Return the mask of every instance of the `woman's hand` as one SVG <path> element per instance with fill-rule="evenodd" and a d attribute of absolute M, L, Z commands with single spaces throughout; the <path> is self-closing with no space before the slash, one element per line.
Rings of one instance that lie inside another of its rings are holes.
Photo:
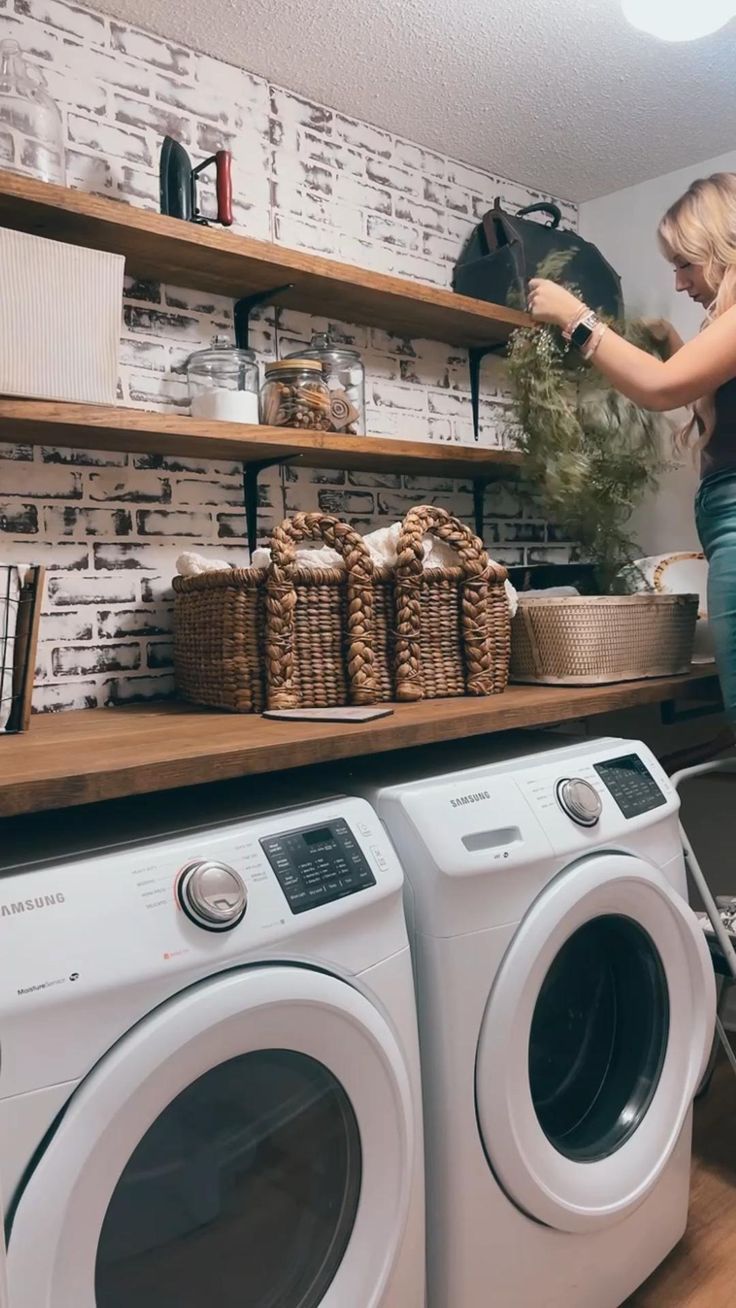
<path fill-rule="evenodd" d="M 585 311 L 586 306 L 576 297 L 571 292 L 551 281 L 537 278 L 529 281 L 528 306 L 532 316 L 537 322 L 549 323 L 564 328 L 575 318 Z"/>

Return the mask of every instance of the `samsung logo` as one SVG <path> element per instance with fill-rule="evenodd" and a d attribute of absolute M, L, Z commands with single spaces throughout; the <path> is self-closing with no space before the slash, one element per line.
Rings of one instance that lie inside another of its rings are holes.
<path fill-rule="evenodd" d="M 11 917 L 58 905 L 65 902 L 65 896 L 62 892 L 8 903 L 0 904 L 0 917 Z"/>
<path fill-rule="evenodd" d="M 490 795 L 488 791 L 480 791 L 456 797 L 450 800 L 451 807 L 456 808 L 490 799 Z"/>

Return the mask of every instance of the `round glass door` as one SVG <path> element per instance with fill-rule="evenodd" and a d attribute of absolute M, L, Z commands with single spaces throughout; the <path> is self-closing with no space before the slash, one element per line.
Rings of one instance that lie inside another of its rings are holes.
<path fill-rule="evenodd" d="M 529 1044 L 529 1079 L 532 1101 L 541 1127 L 553 1147 L 572 1160 L 591 1161 L 604 1159 L 618 1150 L 641 1124 L 656 1091 L 666 1053 L 669 1029 L 669 997 L 663 965 L 650 937 L 633 920 L 610 914 L 587 923 L 566 940 L 545 977 L 534 1011 Z"/>
<path fill-rule="evenodd" d="M 97 1308 L 160 1308 L 169 1302 L 180 1308 L 196 1308 L 213 1301 L 221 1308 L 313 1308 L 320 1303 L 342 1260 L 353 1231 L 360 1191 L 361 1147 L 356 1116 L 344 1089 L 324 1065 L 307 1056 L 282 1049 L 246 1053 L 212 1069 L 176 1097 L 144 1135 L 116 1185 L 103 1223 L 96 1260 L 95 1287 Z"/>
<path fill-rule="evenodd" d="M 314 1308 L 338 1308 L 384 1302 L 392 1286 L 414 1192 L 418 1146 L 412 1085 L 405 1057 L 392 1028 L 374 1001 L 343 980 L 306 967 L 272 964 L 234 970 L 195 985 L 155 1008 L 102 1057 L 75 1091 L 18 1195 L 8 1239 L 8 1273 L 12 1308 Z"/>
<path fill-rule="evenodd" d="M 601 854 L 580 861 L 551 882 L 518 925 L 496 975 L 481 1024 L 476 1063 L 476 1103 L 479 1131 L 488 1162 L 507 1195 L 522 1211 L 554 1229 L 582 1234 L 615 1223 L 635 1210 L 655 1186 L 677 1145 L 711 1048 L 715 1014 L 715 990 L 712 966 L 701 928 L 690 909 L 659 869 L 639 858 L 622 854 Z"/>

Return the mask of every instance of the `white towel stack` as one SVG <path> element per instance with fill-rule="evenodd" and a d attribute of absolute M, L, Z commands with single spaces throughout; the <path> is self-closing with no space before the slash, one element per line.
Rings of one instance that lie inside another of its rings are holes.
<path fill-rule="evenodd" d="M 375 566 L 395 568 L 397 563 L 397 552 L 402 524 L 396 523 L 388 527 L 378 529 L 365 535 L 363 539 Z M 338 553 L 329 547 L 306 544 L 297 548 L 299 564 L 305 568 L 342 568 L 345 562 Z M 450 546 L 433 536 L 428 536 L 423 540 L 424 567 L 428 569 L 456 565 L 458 561 L 456 554 Z M 232 566 L 228 561 L 209 560 L 195 553 L 187 552 L 178 557 L 177 570 L 181 576 L 193 576 L 212 571 L 223 571 Z M 271 561 L 270 549 L 260 548 L 254 551 L 250 565 L 255 568 L 267 568 Z M 517 593 L 511 583 L 506 581 L 506 591 L 512 617 L 515 613 L 518 601 Z"/>

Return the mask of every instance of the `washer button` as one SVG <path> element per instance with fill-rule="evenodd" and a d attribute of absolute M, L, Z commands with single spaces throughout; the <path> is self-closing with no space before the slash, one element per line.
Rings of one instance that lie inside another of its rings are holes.
<path fill-rule="evenodd" d="M 194 923 L 209 930 L 223 931 L 231 929 L 243 919 L 247 905 L 247 894 L 245 884 L 237 872 L 227 864 L 205 860 L 198 860 L 184 867 L 179 880 L 179 899 L 184 910 Z"/>
<path fill-rule="evenodd" d="M 558 801 L 563 810 L 573 821 L 582 826 L 591 827 L 596 825 L 600 818 L 602 810 L 602 801 L 596 789 L 588 782 L 580 778 L 562 779 L 557 786 L 557 795 Z"/>

